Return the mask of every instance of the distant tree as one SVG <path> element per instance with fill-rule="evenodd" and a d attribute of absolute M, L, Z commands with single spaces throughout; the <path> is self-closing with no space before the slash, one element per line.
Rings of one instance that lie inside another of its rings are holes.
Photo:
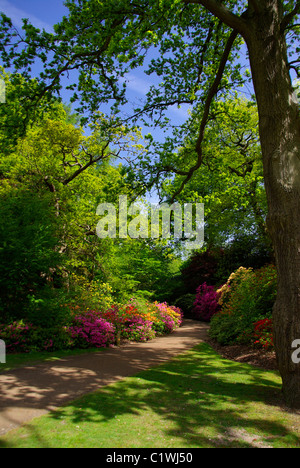
<path fill-rule="evenodd" d="M 202 164 L 192 178 L 181 189 L 182 177 L 177 174 L 175 178 L 164 182 L 161 190 L 165 197 L 170 197 L 179 190 L 176 200 L 183 202 L 202 202 L 205 206 L 205 242 L 210 248 L 227 244 L 230 239 L 247 236 L 258 239 L 258 244 L 270 242 L 266 227 L 267 203 L 264 184 L 262 158 L 258 130 L 258 115 L 255 103 L 240 98 L 236 98 L 221 102 L 215 103 L 211 110 L 211 116 L 210 121 L 207 125 L 203 146 Z M 198 135 L 197 130 L 199 123 L 195 117 L 188 125 L 188 134 L 182 146 L 174 157 L 173 164 L 182 171 L 187 170 L 197 159 L 195 148 Z"/>

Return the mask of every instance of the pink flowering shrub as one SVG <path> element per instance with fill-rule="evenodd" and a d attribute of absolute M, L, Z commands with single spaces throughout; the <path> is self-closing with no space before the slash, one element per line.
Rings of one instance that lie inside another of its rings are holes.
<path fill-rule="evenodd" d="M 170 306 L 166 303 L 155 303 L 158 310 L 157 315 L 158 319 L 153 325 L 154 330 L 160 335 L 170 333 L 172 332 L 182 324 L 183 316 L 182 310 L 174 306 Z"/>
<path fill-rule="evenodd" d="M 161 311 L 160 316 L 160 322 L 157 324 L 156 324 L 155 328 L 158 334 L 167 334 L 173 332 L 176 327 L 174 319 L 165 313 Z"/>
<path fill-rule="evenodd" d="M 132 341 L 145 342 L 154 338 L 155 338 L 155 332 L 152 327 L 152 322 L 146 320 L 140 316 L 131 316 L 125 324 L 122 330 L 121 334 L 122 338 Z"/>
<path fill-rule="evenodd" d="M 66 327 L 62 327 L 42 328 L 21 322 L 14 322 L 11 324 L 0 325 L 0 339 L 5 341 L 7 353 L 11 354 L 14 353 L 25 353 L 33 351 L 53 351 L 61 349 L 68 349 L 71 344 L 71 339 Z"/>
<path fill-rule="evenodd" d="M 196 298 L 194 304 L 193 311 L 193 315 L 195 319 L 207 322 L 211 320 L 212 316 L 216 314 L 220 308 L 218 301 L 218 294 L 213 286 L 208 286 L 205 282 L 197 288 L 196 293 Z"/>
<path fill-rule="evenodd" d="M 74 343 L 74 347 L 83 348 L 94 347 L 98 348 L 107 347 L 115 342 L 115 326 L 102 318 L 99 312 L 89 311 L 89 312 L 75 316 L 72 325 L 67 328 Z"/>
<path fill-rule="evenodd" d="M 7 353 L 28 352 L 30 349 L 30 333 L 33 326 L 25 324 L 21 322 L 15 322 L 7 325 L 0 325 L 0 338 L 4 341 L 6 345 L 6 349 Z"/>

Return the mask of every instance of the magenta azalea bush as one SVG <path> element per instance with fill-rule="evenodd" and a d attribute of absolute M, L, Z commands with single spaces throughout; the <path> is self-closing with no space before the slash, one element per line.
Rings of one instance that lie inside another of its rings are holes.
<path fill-rule="evenodd" d="M 194 304 L 193 310 L 192 312 L 195 319 L 207 322 L 209 322 L 213 316 L 217 313 L 220 308 L 218 301 L 218 294 L 213 286 L 210 286 L 204 283 L 197 288 L 196 293 L 196 298 Z"/>
<path fill-rule="evenodd" d="M 88 312 L 74 317 L 72 325 L 68 329 L 70 335 L 73 340 L 75 347 L 84 348 L 89 347 L 104 348 L 115 343 L 115 329 L 114 325 L 104 320 L 98 312 L 90 311 Z"/>
<path fill-rule="evenodd" d="M 163 323 L 165 328 L 165 332 L 170 333 L 176 328 L 175 320 L 172 317 L 167 314 L 163 312 L 161 312 L 160 316 L 162 323 Z"/>

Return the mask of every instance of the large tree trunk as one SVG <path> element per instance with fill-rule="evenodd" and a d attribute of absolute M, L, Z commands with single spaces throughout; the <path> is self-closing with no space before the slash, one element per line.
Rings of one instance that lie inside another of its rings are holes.
<path fill-rule="evenodd" d="M 262 149 L 265 185 L 268 202 L 268 214 L 267 225 L 274 247 L 278 277 L 278 291 L 276 303 L 274 307 L 274 324 L 275 346 L 279 368 L 283 383 L 282 389 L 287 404 L 291 407 L 300 408 L 300 365 L 292 361 L 292 342 L 296 339 L 300 339 L 300 126 L 299 107 L 292 86 L 287 60 L 286 41 L 281 29 L 282 13 L 280 6 L 282 2 L 275 0 L 266 0 L 263 12 L 252 17 L 249 22 L 250 27 L 246 38 L 247 43 L 259 113 L 260 136 Z"/>

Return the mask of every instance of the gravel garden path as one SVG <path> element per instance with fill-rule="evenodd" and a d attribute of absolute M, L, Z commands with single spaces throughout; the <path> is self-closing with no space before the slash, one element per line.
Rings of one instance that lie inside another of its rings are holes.
<path fill-rule="evenodd" d="M 183 325 L 173 333 L 144 343 L 127 342 L 116 348 L 105 349 L 98 352 L 76 356 L 71 356 L 54 361 L 40 363 L 0 373 L 0 436 L 21 425 L 85 394 L 95 391 L 101 387 L 115 382 L 123 378 L 134 375 L 146 369 L 163 363 L 207 339 L 208 324 L 184 319 Z"/>

